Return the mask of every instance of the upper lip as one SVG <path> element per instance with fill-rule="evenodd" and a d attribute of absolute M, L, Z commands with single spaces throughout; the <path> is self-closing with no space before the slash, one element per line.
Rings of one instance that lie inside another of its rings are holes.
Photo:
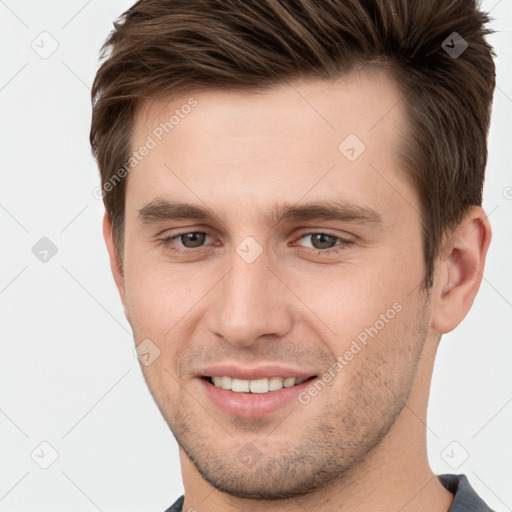
<path fill-rule="evenodd" d="M 255 380 L 265 378 L 278 377 L 287 378 L 294 377 L 299 378 L 303 377 L 308 378 L 316 375 L 315 370 L 308 371 L 277 365 L 267 365 L 254 367 L 242 366 L 238 364 L 227 363 L 203 368 L 198 375 L 200 377 L 225 376 L 246 380 Z"/>

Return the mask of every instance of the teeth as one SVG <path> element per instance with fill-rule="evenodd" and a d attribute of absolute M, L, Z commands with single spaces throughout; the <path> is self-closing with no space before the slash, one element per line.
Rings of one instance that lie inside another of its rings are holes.
<path fill-rule="evenodd" d="M 214 386 L 219 387 L 236 392 L 266 393 L 272 391 L 276 391 L 285 388 L 291 387 L 302 383 L 308 379 L 308 377 L 295 378 L 293 377 L 287 378 L 275 377 L 252 380 L 245 380 L 236 378 L 232 378 L 228 376 L 213 376 L 212 379 Z"/>
<path fill-rule="evenodd" d="M 284 379 L 283 384 L 283 386 L 286 388 L 291 387 L 296 384 L 295 383 L 296 379 L 292 377 L 293 378 L 288 378 Z"/>
<path fill-rule="evenodd" d="M 269 391 L 273 391 L 277 390 L 282 389 L 283 385 L 283 379 L 279 377 L 273 377 L 269 379 Z"/>
<path fill-rule="evenodd" d="M 232 381 L 232 391 L 239 392 L 249 392 L 249 386 L 250 382 L 251 381 L 234 378 Z"/>
<path fill-rule="evenodd" d="M 225 376 L 221 377 L 221 387 L 228 390 L 231 390 L 232 386 L 232 378 L 228 376 Z"/>
<path fill-rule="evenodd" d="M 263 378 L 261 379 L 260 379 L 249 381 L 249 389 L 251 393 L 267 393 L 269 390 L 269 379 L 267 378 Z"/>

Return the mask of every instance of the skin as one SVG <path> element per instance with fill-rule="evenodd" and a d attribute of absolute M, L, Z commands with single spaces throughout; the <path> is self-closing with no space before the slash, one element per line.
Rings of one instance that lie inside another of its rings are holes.
<path fill-rule="evenodd" d="M 440 336 L 456 327 L 469 311 L 480 284 L 491 233 L 484 211 L 478 207 L 471 208 L 456 231 L 447 234 L 429 295 L 419 286 L 425 275 L 418 198 L 412 184 L 404 178 L 397 143 L 404 134 L 405 116 L 398 87 L 383 70 L 367 69 L 335 81 L 304 81 L 278 87 L 261 94 L 204 90 L 192 95 L 199 103 L 129 174 L 127 185 L 123 271 L 118 262 L 108 217 L 103 222 L 114 277 L 137 344 L 148 338 L 160 349 L 160 356 L 142 371 L 155 401 L 178 442 L 185 492 L 184 510 L 209 511 L 376 511 L 447 511 L 453 498 L 431 473 L 426 450 L 426 413 L 433 365 Z M 248 366 L 274 362 L 322 375 L 366 328 L 375 324 L 395 303 L 402 308 L 306 406 L 294 401 L 265 418 L 240 418 L 221 411 L 207 398 L 196 375 L 206 364 L 232 362 Z M 348 203 L 376 211 L 382 222 L 325 220 L 272 222 L 264 219 L 275 207 L 331 201 Z M 206 223 L 192 219 L 144 222 L 139 211 L 158 198 L 206 207 L 219 218 Z M 152 130 L 188 100 L 189 95 L 167 102 L 147 101 L 137 117 L 132 138 L 133 149 L 142 146 Z M 337 148 L 351 132 L 365 143 L 367 149 L 352 163 Z M 236 253 L 237 246 L 249 235 L 261 246 L 262 254 L 250 264 Z M 315 251 L 311 231 L 351 241 Z M 199 247 L 186 247 L 184 239 L 162 240 L 183 233 L 203 232 L 209 235 Z M 241 455 L 248 446 L 256 456 L 249 467 Z"/>

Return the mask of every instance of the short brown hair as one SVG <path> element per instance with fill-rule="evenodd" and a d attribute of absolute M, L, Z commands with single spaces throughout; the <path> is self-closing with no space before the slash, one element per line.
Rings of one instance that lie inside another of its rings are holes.
<path fill-rule="evenodd" d="M 495 81 L 494 53 L 484 37 L 492 32 L 487 26 L 490 19 L 472 0 L 140 0 L 114 23 L 114 29 L 101 50 L 104 61 L 95 78 L 92 90 L 93 110 L 90 142 L 100 169 L 104 203 L 113 228 L 118 255 L 122 263 L 126 178 L 111 186 L 105 187 L 130 157 L 130 138 L 137 110 L 144 100 L 173 97 L 187 92 L 206 89 L 265 90 L 292 80 L 308 78 L 333 79 L 361 65 L 379 63 L 391 71 L 404 95 L 409 129 L 402 153 L 405 169 L 419 195 L 420 200 L 426 273 L 423 287 L 430 288 L 433 282 L 434 267 L 445 231 L 457 227 L 469 206 L 481 205 L 484 176 L 487 159 L 487 139 Z M 453 46 L 454 31 L 469 45 L 457 58 L 442 46 L 446 39 Z"/>

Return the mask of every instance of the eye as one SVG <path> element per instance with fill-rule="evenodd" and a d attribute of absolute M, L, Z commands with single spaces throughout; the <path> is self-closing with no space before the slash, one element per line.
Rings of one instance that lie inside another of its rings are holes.
<path fill-rule="evenodd" d="M 354 243 L 354 241 L 337 236 L 324 232 L 311 232 L 302 234 L 293 245 L 300 245 L 306 249 L 315 252 L 316 254 L 325 253 L 330 253 L 345 249 Z M 183 232 L 163 239 L 162 242 L 168 248 L 176 252 L 190 253 L 191 250 L 198 249 L 206 245 L 209 239 L 214 240 L 207 233 L 198 231 L 192 232 Z M 298 243 L 303 240 L 307 243 Z"/>
<path fill-rule="evenodd" d="M 201 246 L 204 242 L 206 238 L 207 234 L 200 232 L 190 232 L 192 233 L 187 233 L 179 235 L 178 237 L 185 247 L 190 248 Z"/>
<path fill-rule="evenodd" d="M 188 232 L 184 233 L 180 233 L 171 237 L 166 238 L 163 242 L 167 245 L 172 245 L 176 244 L 179 246 L 174 250 L 180 251 L 180 246 L 186 249 L 192 249 L 200 247 L 204 244 L 209 235 L 203 232 Z"/>
<path fill-rule="evenodd" d="M 340 248 L 335 250 L 341 250 L 354 243 L 352 240 L 350 240 L 323 232 L 313 232 L 302 234 L 299 238 L 299 240 L 309 240 L 309 244 L 299 244 L 305 247 L 320 252 L 324 252 L 335 247 L 339 247 Z"/>

